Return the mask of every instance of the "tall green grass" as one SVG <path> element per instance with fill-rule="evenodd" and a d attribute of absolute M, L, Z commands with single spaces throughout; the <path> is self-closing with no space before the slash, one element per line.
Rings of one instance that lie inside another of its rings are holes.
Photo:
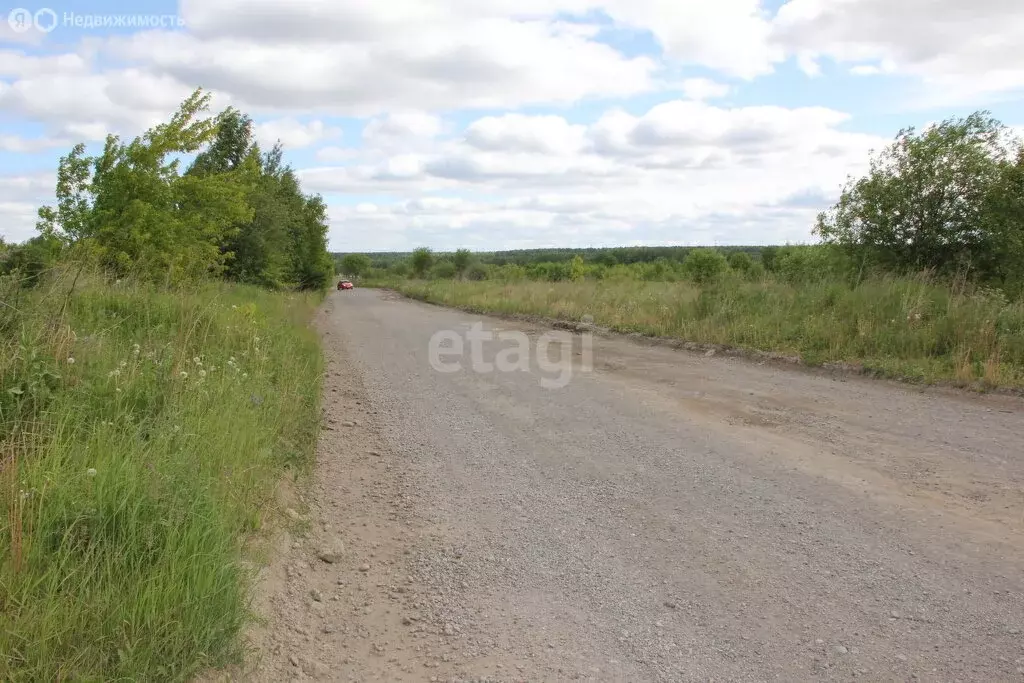
<path fill-rule="evenodd" d="M 598 325 L 618 330 L 799 356 L 806 364 L 849 363 L 888 376 L 927 382 L 948 381 L 967 386 L 1024 388 L 1024 300 L 1010 300 L 998 290 L 960 288 L 922 278 L 879 278 L 854 287 L 844 283 L 785 284 L 769 280 L 749 283 L 733 279 L 703 287 L 683 282 L 669 283 L 630 281 L 535 282 L 395 281 L 384 283 L 418 299 L 481 312 L 536 315 L 576 321 L 590 314 Z"/>
<path fill-rule="evenodd" d="M 249 616 L 246 541 L 265 524 L 282 474 L 310 468 L 318 423 L 322 363 L 317 340 L 306 324 L 318 301 L 314 295 L 274 294 L 252 288 L 215 283 L 176 293 L 68 273 L 27 294 L 0 282 L 0 528 L 0 681 L 186 680 L 204 668 L 236 662 L 241 653 L 239 633 Z"/>

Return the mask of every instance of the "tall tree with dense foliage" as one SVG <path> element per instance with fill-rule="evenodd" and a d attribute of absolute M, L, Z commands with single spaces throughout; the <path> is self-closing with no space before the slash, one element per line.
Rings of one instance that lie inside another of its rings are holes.
<path fill-rule="evenodd" d="M 410 263 L 415 276 L 422 279 L 434 263 L 434 256 L 431 250 L 425 246 L 414 250 L 410 259 Z"/>
<path fill-rule="evenodd" d="M 333 276 L 334 270 L 333 262 L 327 250 L 328 217 L 326 205 L 320 195 L 303 196 L 299 223 L 294 228 L 292 234 L 292 248 L 291 252 L 293 268 L 292 275 L 295 284 L 302 289 L 322 289 L 326 287 Z"/>
<path fill-rule="evenodd" d="M 913 127 L 900 131 L 893 143 L 872 159 L 868 175 L 847 184 L 837 204 L 818 218 L 816 231 L 825 241 L 844 245 L 863 262 L 870 262 L 888 270 L 905 271 L 931 269 L 944 273 L 971 272 L 983 278 L 1007 278 L 1024 266 L 1021 233 L 1024 229 L 1024 208 L 1018 179 L 1021 166 L 1020 143 L 1011 137 L 1003 125 L 982 111 L 964 118 L 947 120 L 917 133 Z"/>
<path fill-rule="evenodd" d="M 179 174 L 180 156 L 195 153 L 216 138 L 216 122 L 199 116 L 208 107 L 209 95 L 197 91 L 185 101 L 168 123 L 160 124 L 126 145 L 116 136 L 108 136 L 102 155 L 88 158 L 81 144 L 60 161 L 57 188 L 57 208 L 41 208 L 39 226 L 43 235 L 55 237 L 89 250 L 108 268 L 119 274 L 131 274 L 170 283 L 223 272 L 225 258 L 219 245 L 231 235 L 237 224 L 250 219 L 252 212 L 246 201 L 247 171 L 242 168 L 210 175 L 201 180 Z"/>
<path fill-rule="evenodd" d="M 457 275 L 460 277 L 464 275 L 472 260 L 472 253 L 467 249 L 462 248 L 456 251 L 452 257 L 452 261 Z"/>
<path fill-rule="evenodd" d="M 573 281 L 582 281 L 585 275 L 585 268 L 583 259 L 580 254 L 575 255 L 570 263 L 570 268 L 569 279 Z"/>
<path fill-rule="evenodd" d="M 353 277 L 358 277 L 367 271 L 372 267 L 372 262 L 370 258 L 364 254 L 347 254 L 342 259 L 340 264 L 343 274 Z"/>
<path fill-rule="evenodd" d="M 42 207 L 38 227 L 44 237 L 55 239 L 97 259 L 106 268 L 120 275 L 131 274 L 169 284 L 213 275 L 273 287 L 317 288 L 326 286 L 334 271 L 327 249 L 327 213 L 322 197 L 304 194 L 292 169 L 283 164 L 280 145 L 264 155 L 253 139 L 251 118 L 231 108 L 213 118 L 202 118 L 211 97 L 197 89 L 166 124 L 159 125 L 127 144 L 110 135 L 100 157 L 88 157 L 82 144 L 61 160 L 58 174 L 56 207 Z M 196 154 L 186 173 L 179 173 L 180 157 Z"/>
<path fill-rule="evenodd" d="M 227 257 L 226 275 L 231 279 L 269 287 L 298 286 L 305 288 L 325 287 L 333 272 L 333 264 L 326 250 L 327 214 L 321 198 L 304 194 L 292 168 L 284 163 L 282 146 L 278 144 L 263 154 L 254 140 L 251 118 L 230 107 L 217 118 L 217 136 L 207 150 L 198 156 L 188 171 L 190 176 L 207 177 L 245 167 L 255 169 L 247 200 L 253 210 L 252 219 L 241 223 L 221 246 Z"/>

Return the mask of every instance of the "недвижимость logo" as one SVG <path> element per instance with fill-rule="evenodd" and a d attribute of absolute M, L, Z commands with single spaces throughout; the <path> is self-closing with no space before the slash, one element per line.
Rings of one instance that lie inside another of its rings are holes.
<path fill-rule="evenodd" d="M 8 24 L 15 33 L 24 34 L 34 29 L 47 34 L 59 26 L 80 29 L 140 28 L 163 29 L 181 28 L 185 25 L 183 19 L 177 15 L 139 14 L 80 14 L 72 12 L 65 12 L 59 18 L 56 11 L 50 8 L 42 8 L 34 12 L 25 8 L 15 8 L 8 13 Z"/>
<path fill-rule="evenodd" d="M 24 33 L 34 29 L 48 33 L 56 28 L 58 21 L 56 12 L 49 8 L 42 8 L 33 13 L 30 9 L 22 8 L 15 8 L 9 12 L 8 22 L 12 30 L 18 33 Z"/>

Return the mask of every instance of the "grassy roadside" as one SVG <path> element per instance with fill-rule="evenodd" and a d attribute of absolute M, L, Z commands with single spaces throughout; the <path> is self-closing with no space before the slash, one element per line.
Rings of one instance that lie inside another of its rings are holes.
<path fill-rule="evenodd" d="M 71 271 L 33 292 L 0 291 L 0 382 L 0 652 L 0 681 L 186 680 L 201 670 L 234 662 L 240 655 L 239 631 L 247 621 L 249 576 L 244 568 L 245 545 L 273 510 L 274 489 L 283 474 L 310 468 L 318 426 L 322 360 L 316 335 L 305 326 L 319 300 L 316 295 L 274 294 L 253 288 L 212 283 L 172 294 L 139 285 L 107 284 L 95 278 L 75 278 Z"/>
<path fill-rule="evenodd" d="M 574 321 L 591 314 L 596 324 L 616 330 L 800 356 L 806 364 L 849 363 L 886 376 L 924 382 L 950 382 L 965 386 L 1024 389 L 1024 300 L 1008 301 L 1001 292 L 989 290 L 960 291 L 921 279 L 892 279 L 869 281 L 853 289 L 841 282 L 794 286 L 766 280 L 761 282 L 728 281 L 704 287 L 684 282 L 598 281 L 561 282 L 437 281 L 395 280 L 376 283 L 422 300 L 480 312 L 536 315 Z"/>

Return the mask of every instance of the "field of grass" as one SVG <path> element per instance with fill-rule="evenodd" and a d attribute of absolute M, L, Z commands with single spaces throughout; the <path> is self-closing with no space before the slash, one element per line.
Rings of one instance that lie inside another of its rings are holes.
<path fill-rule="evenodd" d="M 237 661 L 241 653 L 240 631 L 248 619 L 251 543 L 275 509 L 275 488 L 287 473 L 300 474 L 311 466 L 318 426 L 322 360 L 317 338 L 306 326 L 319 295 L 280 294 L 219 283 L 173 292 L 75 275 L 72 270 L 29 292 L 0 282 L 0 588 L 0 681 L 187 680 L 201 670 Z"/>
<path fill-rule="evenodd" d="M 598 281 L 561 282 L 437 281 L 393 280 L 378 283 L 423 300 L 479 312 L 535 315 L 575 321 L 590 314 L 597 325 L 619 330 L 798 356 L 807 364 L 840 363 L 856 364 L 881 375 L 925 382 L 947 381 L 967 386 L 1024 389 L 1024 300 L 1012 300 L 997 290 L 960 290 L 923 279 L 891 279 L 871 280 L 855 288 L 842 283 L 791 285 L 771 281 L 747 282 L 732 280 L 703 287 L 684 282 Z"/>

